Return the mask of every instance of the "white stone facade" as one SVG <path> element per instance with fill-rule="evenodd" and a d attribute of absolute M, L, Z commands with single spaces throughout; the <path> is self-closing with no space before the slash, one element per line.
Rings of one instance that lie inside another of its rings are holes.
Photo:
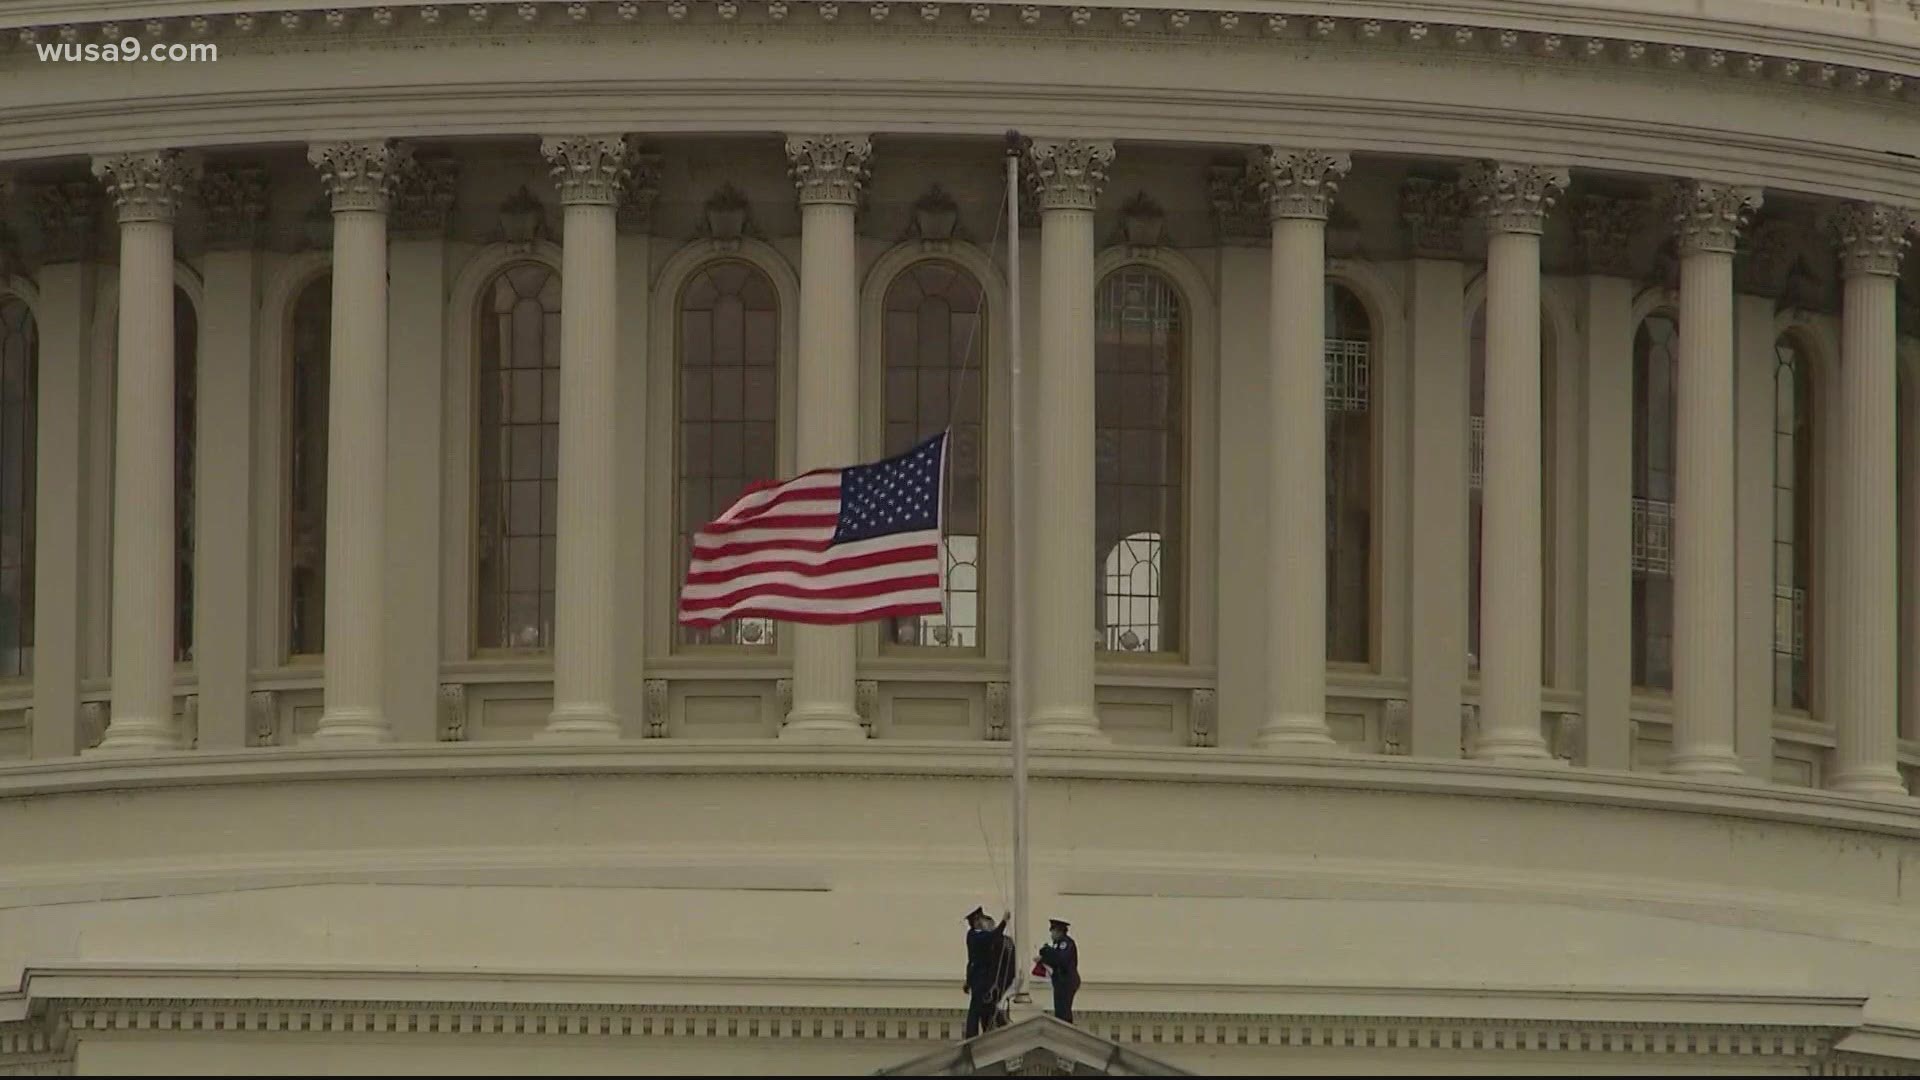
<path fill-rule="evenodd" d="M 0 1071 L 873 1072 L 959 1036 L 959 913 L 1005 892 L 1012 627 L 1020 623 L 1034 761 L 1035 896 L 1077 925 L 1085 1027 L 1190 1072 L 1490 1071 L 1904 1072 L 1920 1061 L 1920 925 L 1903 879 L 1920 846 L 1920 260 L 1905 256 L 1920 204 L 1920 10 L 1894 3 L 1463 5 L 1434 23 L 1419 5 L 1151 7 L 666 0 L 300 7 L 19 0 L 0 8 L 0 867 Z M 747 621 L 694 635 L 674 625 L 682 536 L 751 481 L 890 452 L 952 424 L 948 617 L 829 630 Z M 42 51 L 123 42 L 215 46 L 218 59 L 87 63 Z M 1009 265 L 1002 178 L 1011 128 L 1025 181 L 1018 274 Z M 1013 386 L 1008 282 L 1021 282 L 1023 385 Z"/>

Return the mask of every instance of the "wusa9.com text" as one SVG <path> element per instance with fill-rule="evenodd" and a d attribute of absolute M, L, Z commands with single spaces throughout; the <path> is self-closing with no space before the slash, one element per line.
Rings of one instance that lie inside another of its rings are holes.
<path fill-rule="evenodd" d="M 35 43 L 39 60 L 50 62 L 211 62 L 218 60 L 218 46 L 213 43 L 155 43 L 144 47 L 138 38 L 128 37 L 117 42 L 99 43 Z"/>

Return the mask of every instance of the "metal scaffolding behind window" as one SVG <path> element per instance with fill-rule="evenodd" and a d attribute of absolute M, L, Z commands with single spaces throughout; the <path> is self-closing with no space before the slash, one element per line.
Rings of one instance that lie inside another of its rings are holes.
<path fill-rule="evenodd" d="M 288 541 L 287 570 L 287 650 L 293 656 L 321 654 L 324 644 L 327 462 L 328 448 L 331 295 L 331 276 L 321 275 L 301 290 L 291 312 L 287 401 L 286 474 Z"/>
<path fill-rule="evenodd" d="M 1126 653 L 1179 653 L 1183 647 L 1183 602 L 1186 441 L 1185 419 L 1186 333 L 1182 300 L 1171 281 L 1150 267 L 1128 266 L 1110 273 L 1098 286 L 1096 309 L 1096 518 L 1094 564 L 1098 647 Z"/>
<path fill-rule="evenodd" d="M 476 505 L 476 646 L 481 649 L 545 650 L 552 648 L 558 480 L 561 277 L 544 264 L 525 263 L 504 269 L 482 294 L 478 396 L 478 485 Z"/>
<path fill-rule="evenodd" d="M 1327 660 L 1364 664 L 1371 661 L 1373 442 L 1370 383 L 1373 338 L 1370 318 L 1361 300 L 1344 285 L 1329 283 L 1326 290 L 1325 328 L 1326 399 L 1326 630 Z"/>
<path fill-rule="evenodd" d="M 30 676 L 33 670 L 37 403 L 37 325 L 27 305 L 17 297 L 0 296 L 0 679 Z"/>
<path fill-rule="evenodd" d="M 774 287 L 762 270 L 742 260 L 723 260 L 705 266 L 686 283 L 679 303 L 677 377 L 678 427 L 675 593 L 685 580 L 695 532 L 731 504 L 749 484 L 777 478 L 777 449 L 779 314 Z M 769 647 L 775 643 L 776 622 L 762 618 L 743 618 L 704 628 L 678 626 L 681 645 L 733 645 Z"/>
<path fill-rule="evenodd" d="M 1679 327 L 1673 315 L 1662 312 L 1646 317 L 1636 332 L 1633 357 L 1632 534 L 1632 674 L 1634 686 L 1671 691 L 1674 588 L 1672 574 L 1672 517 L 1675 493 L 1677 409 L 1676 386 Z"/>
<path fill-rule="evenodd" d="M 1811 708 L 1811 669 L 1808 644 L 1807 617 L 1813 565 L 1813 385 L 1810 363 L 1796 340 L 1787 334 L 1776 340 L 1773 508 L 1773 573 L 1774 619 L 1773 642 L 1773 701 L 1777 708 L 1805 710 Z"/>
<path fill-rule="evenodd" d="M 979 541 L 983 525 L 982 426 L 985 379 L 984 354 L 987 339 L 981 286 L 965 269 L 945 261 L 924 261 L 903 270 L 888 287 L 884 303 L 882 337 L 884 377 L 885 454 L 902 453 L 951 424 L 943 544 L 946 615 L 888 619 L 883 629 L 883 641 L 904 645 L 978 649 L 980 642 Z"/>

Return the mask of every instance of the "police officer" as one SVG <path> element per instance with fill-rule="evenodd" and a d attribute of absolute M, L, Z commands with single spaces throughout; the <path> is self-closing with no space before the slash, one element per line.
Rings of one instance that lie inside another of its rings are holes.
<path fill-rule="evenodd" d="M 997 1026 L 998 1000 L 1007 983 L 1004 978 L 1006 945 L 1005 930 L 1009 915 L 1005 914 L 996 926 L 981 907 L 977 907 L 965 917 L 969 928 L 966 938 L 968 956 L 965 987 L 970 997 L 970 1005 L 965 1027 L 965 1037 L 970 1039 Z"/>
<path fill-rule="evenodd" d="M 1057 1018 L 1068 1023 L 1073 1023 L 1073 999 L 1080 985 L 1076 942 L 1067 934 L 1071 924 L 1060 919 L 1049 919 L 1051 943 L 1039 949 L 1039 960 L 1045 966 L 1052 984 L 1054 999 L 1054 1011 Z"/>

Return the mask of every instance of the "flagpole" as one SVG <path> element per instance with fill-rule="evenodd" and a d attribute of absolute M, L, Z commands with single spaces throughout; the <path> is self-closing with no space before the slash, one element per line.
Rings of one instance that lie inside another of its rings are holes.
<path fill-rule="evenodd" d="M 1023 931 L 1032 924 L 1029 897 L 1025 652 L 1023 647 L 1026 593 L 1024 585 L 1025 549 L 1022 476 L 1025 470 L 1022 364 L 1020 218 L 1020 158 L 1023 141 L 1016 131 L 1007 132 L 1006 158 L 1009 302 L 1007 319 L 1011 365 L 1010 420 L 1012 469 L 1011 490 L 1013 551 L 1011 617 L 1009 621 L 1010 679 L 1009 703 L 1013 766 L 1014 868 L 1013 930 L 1016 947 L 1030 947 L 1032 940 Z M 1030 964 L 1016 956 L 1016 980 L 1011 999 L 1023 1003 L 1030 1000 L 1027 991 Z"/>

